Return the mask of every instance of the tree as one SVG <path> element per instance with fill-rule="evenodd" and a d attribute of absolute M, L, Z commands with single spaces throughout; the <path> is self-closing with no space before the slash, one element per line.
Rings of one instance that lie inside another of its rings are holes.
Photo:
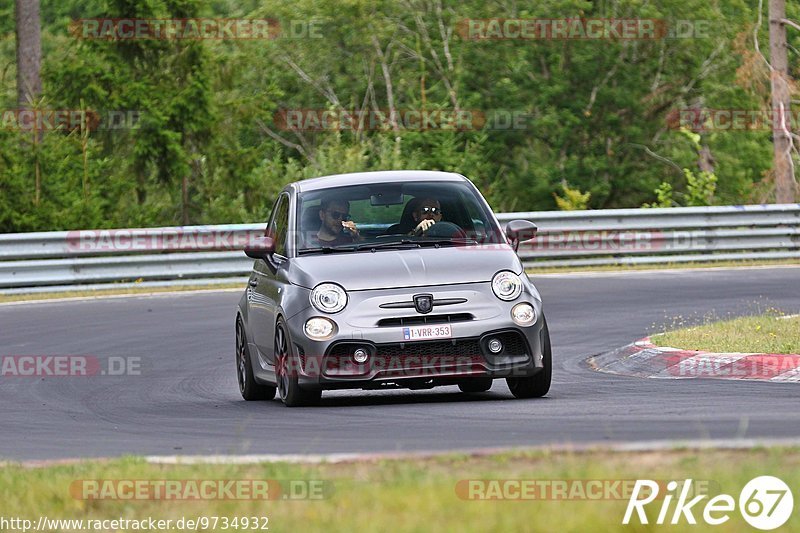
<path fill-rule="evenodd" d="M 788 67 L 785 4 L 785 0 L 769 0 L 769 30 L 770 52 L 773 129 L 774 171 L 777 203 L 793 203 L 795 199 L 795 189 L 794 168 L 791 151 L 792 146 L 789 79 Z"/>
<path fill-rule="evenodd" d="M 284 183 L 314 176 L 364 170 L 423 168 L 460 172 L 473 179 L 496 211 L 555 209 L 563 179 L 594 209 L 638 206 L 645 202 L 677 204 L 706 201 L 715 175 L 713 204 L 775 201 L 773 132 L 757 123 L 753 129 L 690 123 L 700 142 L 689 142 L 680 130 L 682 111 L 771 109 L 770 66 L 752 41 L 757 2 L 689 0 L 594 2 L 587 0 L 550 0 L 487 3 L 483 0 L 63 0 L 38 3 L 41 32 L 41 95 L 26 97 L 23 104 L 57 110 L 81 110 L 104 119 L 122 115 L 132 120 L 101 120 L 92 129 L 49 127 L 38 136 L 13 124 L 14 113 L 4 113 L 0 129 L 0 231 L 156 226 L 186 223 L 230 223 L 263 220 Z M 80 36 L 68 30 L 76 19 L 270 18 L 282 21 L 280 35 L 273 39 L 108 39 Z M 463 21 L 505 16 L 515 19 L 661 19 L 676 34 L 653 39 L 469 39 L 460 33 Z M 373 127 L 292 131 L 277 119 L 282 111 L 302 109 L 354 113 L 396 109 L 399 119 Z M 16 80 L 14 40 L 0 40 L 0 110 L 18 108 L 17 89 L 32 86 Z M 458 109 L 474 114 L 474 123 L 465 129 L 413 128 L 402 117 L 418 111 L 451 113 Z M 12 35 L 17 13 L 36 5 L 29 0 L 0 0 L 0 35 Z M 789 54 L 800 47 L 800 26 L 785 20 Z M 800 2 L 786 3 L 787 20 L 800 18 Z M 789 61 L 788 85 L 800 76 L 800 64 Z M 768 57 L 765 22 L 756 36 Z M 20 37 L 33 37 L 29 24 L 19 23 Z M 681 21 L 699 21 L 685 33 Z M 800 136 L 788 138 L 800 149 Z M 42 185 L 34 196 L 33 180 Z"/>
<path fill-rule="evenodd" d="M 17 70 L 17 102 L 20 109 L 34 106 L 42 91 L 42 85 L 40 72 L 41 66 L 41 33 L 39 13 L 39 0 L 16 0 L 16 48 Z M 34 204 L 38 206 L 41 195 L 41 172 L 37 152 L 41 139 L 41 132 L 34 127 L 33 139 L 34 151 L 35 194 Z"/>
<path fill-rule="evenodd" d="M 16 48 L 17 70 L 17 84 L 18 104 L 20 108 L 27 107 L 34 103 L 41 93 L 42 85 L 40 73 L 41 61 L 41 49 L 39 7 L 39 0 L 16 0 Z"/>

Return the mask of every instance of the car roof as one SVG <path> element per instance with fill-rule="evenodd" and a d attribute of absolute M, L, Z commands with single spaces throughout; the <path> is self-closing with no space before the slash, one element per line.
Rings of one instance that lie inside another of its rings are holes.
<path fill-rule="evenodd" d="M 439 181 L 461 182 L 468 181 L 464 176 L 455 173 L 436 171 L 414 170 L 400 170 L 398 171 L 382 171 L 351 173 L 341 174 L 303 180 L 289 184 L 298 192 L 302 192 L 354 185 L 360 185 L 372 183 L 391 183 Z"/>

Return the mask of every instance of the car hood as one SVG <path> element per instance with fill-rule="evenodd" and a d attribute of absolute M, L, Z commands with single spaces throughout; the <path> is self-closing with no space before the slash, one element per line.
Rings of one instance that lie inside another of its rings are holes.
<path fill-rule="evenodd" d="M 464 283 L 487 282 L 500 270 L 510 270 L 521 275 L 523 269 L 520 260 L 510 246 L 503 244 L 493 244 L 489 246 L 470 246 L 393 250 L 362 251 L 300 256 L 292 259 L 292 264 L 289 270 L 289 281 L 294 284 L 309 288 L 326 281 L 338 283 L 348 291 L 376 289 L 391 287 L 408 287 Z"/>

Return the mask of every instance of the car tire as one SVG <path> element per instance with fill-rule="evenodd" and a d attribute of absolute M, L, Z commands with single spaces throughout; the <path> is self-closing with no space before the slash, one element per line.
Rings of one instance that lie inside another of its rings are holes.
<path fill-rule="evenodd" d="M 241 317 L 237 317 L 236 326 L 236 352 L 237 378 L 240 392 L 243 398 L 248 401 L 256 401 L 271 400 L 275 397 L 276 391 L 276 387 L 259 384 L 255 380 L 245 331 Z"/>
<path fill-rule="evenodd" d="M 493 382 L 493 378 L 469 378 L 471 379 L 466 379 L 458 383 L 458 386 L 462 393 L 479 393 L 488 391 L 492 386 Z"/>
<path fill-rule="evenodd" d="M 512 394 L 517 398 L 527 398 L 542 397 L 548 393 L 551 385 L 552 371 L 552 357 L 550 339 L 546 320 L 543 316 L 542 348 L 543 362 L 543 368 L 538 372 L 532 376 L 528 377 L 507 378 L 507 384 Z"/>
<path fill-rule="evenodd" d="M 297 372 L 299 365 L 291 349 L 292 343 L 285 322 L 282 317 L 277 320 L 275 331 L 275 371 L 278 393 L 285 406 L 290 407 L 310 406 L 318 404 L 321 398 L 321 389 L 311 390 L 302 388 L 298 383 Z"/>

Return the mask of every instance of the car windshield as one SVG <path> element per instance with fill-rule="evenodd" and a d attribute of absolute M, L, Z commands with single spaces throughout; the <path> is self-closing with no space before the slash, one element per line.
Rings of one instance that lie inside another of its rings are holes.
<path fill-rule="evenodd" d="M 486 244 L 504 242 L 487 206 L 475 191 L 464 182 L 410 182 L 406 183 L 383 183 L 322 189 L 299 193 L 297 205 L 297 249 L 300 254 L 337 252 L 341 253 L 375 249 L 414 248 L 434 246 Z"/>

